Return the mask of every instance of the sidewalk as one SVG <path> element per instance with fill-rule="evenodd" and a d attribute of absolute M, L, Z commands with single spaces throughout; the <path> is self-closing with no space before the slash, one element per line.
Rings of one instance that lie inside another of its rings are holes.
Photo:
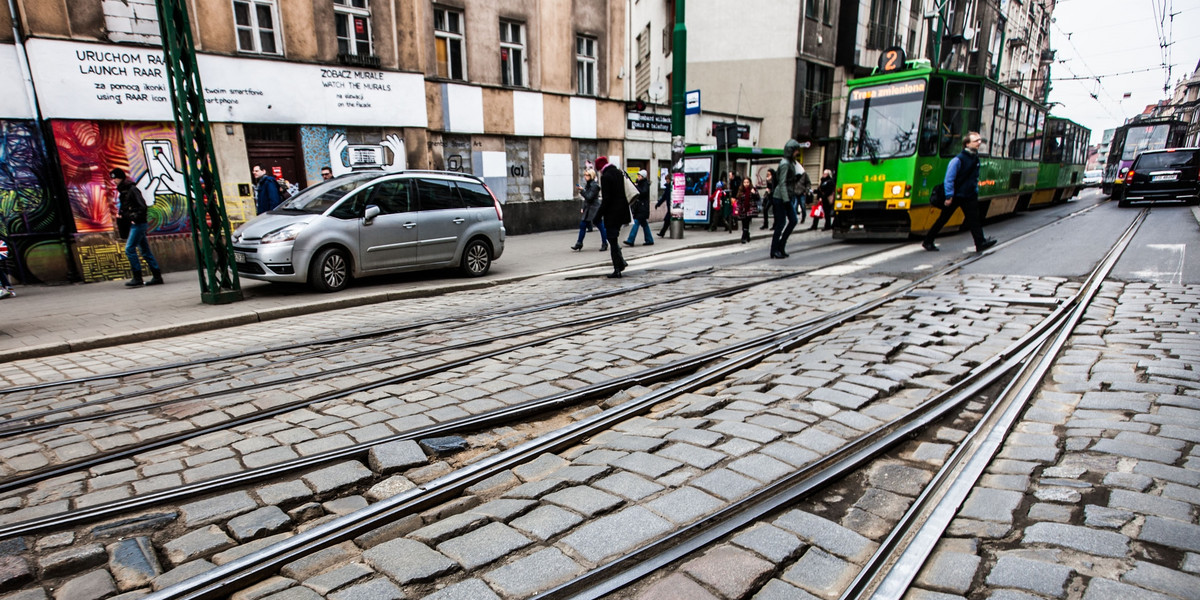
<path fill-rule="evenodd" d="M 273 284 L 242 278 L 243 301 L 225 305 L 208 305 L 201 302 L 198 274 L 193 270 L 165 274 L 166 285 L 131 290 L 118 281 L 83 284 L 16 286 L 17 297 L 0 301 L 0 361 L 37 357 L 160 338 L 343 308 L 480 288 L 518 281 L 561 270 L 610 265 L 608 252 L 599 253 L 599 232 L 588 233 L 582 252 L 570 251 L 577 237 L 577 229 L 507 237 L 503 256 L 494 262 L 488 276 L 470 280 L 452 271 L 429 271 L 356 280 L 344 291 L 331 294 L 319 293 L 306 286 Z M 710 232 L 691 226 L 681 240 L 655 238 L 654 246 L 643 247 L 640 232 L 636 247 L 623 249 L 635 269 L 639 257 L 682 249 L 739 243 L 741 233 Z M 770 231 L 759 230 L 761 219 L 751 225 L 753 244 L 760 248 L 766 261 Z M 808 231 L 798 226 L 791 240 L 797 240 Z M 651 222 L 655 234 L 662 222 Z"/>

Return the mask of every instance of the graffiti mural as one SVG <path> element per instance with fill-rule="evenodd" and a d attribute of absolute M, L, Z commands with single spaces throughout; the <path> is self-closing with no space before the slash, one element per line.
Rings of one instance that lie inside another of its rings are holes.
<path fill-rule="evenodd" d="M 107 177 L 111 169 L 122 168 L 140 188 L 147 203 L 150 234 L 186 233 L 190 231 L 182 178 L 176 167 L 178 160 L 173 127 L 164 124 L 81 121 L 54 121 L 52 124 L 73 219 L 78 233 L 95 233 L 113 231 L 117 209 L 115 191 Z"/>
<path fill-rule="evenodd" d="M 66 279 L 67 270 L 64 242 L 56 236 L 60 228 L 58 211 L 52 201 L 45 180 L 44 148 L 36 126 L 33 122 L 0 120 L 0 238 L 4 238 L 10 249 L 10 256 L 5 266 L 15 278 L 25 283 Z"/>

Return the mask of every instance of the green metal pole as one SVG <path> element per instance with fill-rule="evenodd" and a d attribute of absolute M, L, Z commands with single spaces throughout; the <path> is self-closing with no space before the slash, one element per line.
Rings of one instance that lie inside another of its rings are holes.
<path fill-rule="evenodd" d="M 672 136 L 685 136 L 685 120 L 686 98 L 687 32 L 685 22 L 685 0 L 675 0 L 676 12 L 673 33 L 672 100 Z"/>
<path fill-rule="evenodd" d="M 163 47 L 165 68 L 170 88 L 177 140 L 180 146 L 180 170 L 184 177 L 194 250 L 196 255 L 202 302 L 210 304 L 223 304 L 241 300 L 242 294 L 236 268 L 229 258 L 233 256 L 229 221 L 226 214 L 206 110 L 187 8 L 181 0 L 156 0 Z"/>
<path fill-rule="evenodd" d="M 940 70 L 941 54 L 941 43 L 943 35 L 945 1 L 936 5 L 938 13 L 935 35 L 933 42 L 933 68 L 935 71 Z"/>

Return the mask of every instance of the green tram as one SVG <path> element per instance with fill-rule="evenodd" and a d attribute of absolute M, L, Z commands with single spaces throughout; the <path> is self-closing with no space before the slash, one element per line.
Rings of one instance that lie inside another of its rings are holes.
<path fill-rule="evenodd" d="M 980 150 L 980 214 L 988 218 L 1072 198 L 1080 187 L 1089 130 L 1070 121 L 1048 116 L 1044 107 L 985 78 L 949 71 L 934 71 L 925 60 L 901 62 L 905 67 L 848 82 L 849 94 L 836 183 L 834 237 L 842 239 L 875 238 L 905 238 L 928 231 L 939 214 L 929 203 L 930 191 L 943 180 L 950 160 L 961 151 L 963 137 L 970 131 L 980 131 L 985 142 Z M 946 227 L 951 230 L 961 224 L 962 216 L 958 211 Z"/>

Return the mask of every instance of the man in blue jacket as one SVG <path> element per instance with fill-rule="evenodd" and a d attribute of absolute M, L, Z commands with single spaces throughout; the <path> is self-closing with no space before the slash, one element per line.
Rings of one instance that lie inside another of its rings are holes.
<path fill-rule="evenodd" d="M 981 134 L 973 131 L 964 136 L 963 150 L 949 163 L 944 180 L 945 205 L 937 219 L 925 237 L 922 246 L 929 251 L 936 251 L 940 249 L 934 244 L 935 237 L 954 213 L 955 208 L 961 208 L 963 213 L 963 227 L 970 230 L 978 253 L 996 245 L 996 240 L 985 237 L 982 228 L 978 202 L 980 163 L 978 156 L 978 150 L 982 143 Z"/>
<path fill-rule="evenodd" d="M 252 166 L 252 173 L 256 181 L 256 189 L 255 194 L 257 214 L 261 214 L 273 209 L 280 204 L 281 200 L 279 192 L 279 186 L 275 178 L 273 177 L 258 164 Z"/>

